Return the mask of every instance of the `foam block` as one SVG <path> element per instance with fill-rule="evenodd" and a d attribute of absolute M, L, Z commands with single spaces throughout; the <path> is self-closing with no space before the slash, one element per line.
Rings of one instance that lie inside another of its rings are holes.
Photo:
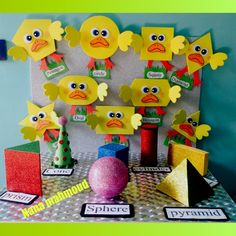
<path fill-rule="evenodd" d="M 170 143 L 168 153 L 168 164 L 174 167 L 175 167 L 181 163 L 186 157 L 198 171 L 202 176 L 206 175 L 208 168 L 208 152 L 195 148 L 180 144 L 174 143 Z"/>
<path fill-rule="evenodd" d="M 109 143 L 109 144 L 104 145 L 100 147 L 99 146 L 98 154 L 98 158 L 107 157 L 105 156 L 115 157 L 124 162 L 126 166 L 128 166 L 129 148 L 123 145 L 113 143 Z"/>
<path fill-rule="evenodd" d="M 34 142 L 18 146 L 6 149 L 4 150 L 5 156 L 6 179 L 7 189 L 9 191 L 16 192 L 20 192 L 42 196 L 42 190 L 41 169 L 40 156 L 40 152 L 39 141 Z"/>
<path fill-rule="evenodd" d="M 7 60 L 7 53 L 6 40 L 0 39 L 0 60 Z"/>
<path fill-rule="evenodd" d="M 214 194 L 213 190 L 210 186 L 194 167 L 189 160 L 185 159 L 159 184 L 157 185 L 157 189 L 162 192 L 168 195 L 178 201 L 187 206 L 192 206 L 201 201 L 209 197 Z"/>

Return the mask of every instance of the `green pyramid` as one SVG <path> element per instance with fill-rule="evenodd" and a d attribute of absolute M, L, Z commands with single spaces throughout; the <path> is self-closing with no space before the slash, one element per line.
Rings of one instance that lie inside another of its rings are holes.
<path fill-rule="evenodd" d="M 25 152 L 36 153 L 40 153 L 40 148 L 39 141 L 34 141 L 36 142 L 33 142 L 17 146 L 9 148 L 6 149 L 8 150 L 13 150 Z"/>

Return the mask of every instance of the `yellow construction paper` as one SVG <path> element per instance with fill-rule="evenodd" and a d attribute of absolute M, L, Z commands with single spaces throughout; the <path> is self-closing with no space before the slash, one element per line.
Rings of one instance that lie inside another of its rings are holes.
<path fill-rule="evenodd" d="M 52 38 L 58 41 L 61 41 L 62 39 L 62 34 L 64 33 L 64 29 L 61 26 L 61 22 L 59 21 L 54 21 L 56 22 L 51 23 L 49 27 L 49 32 Z"/>
<path fill-rule="evenodd" d="M 56 51 L 55 44 L 55 40 L 62 40 L 60 35 L 65 31 L 61 27 L 61 23 L 58 21 L 52 23 L 52 21 L 48 19 L 25 19 L 21 25 L 18 29 L 15 35 L 12 40 L 15 45 L 24 49 L 27 53 L 34 61 L 38 61 L 41 59 L 46 57 Z M 22 60 L 22 58 L 19 58 L 19 49 L 17 50 L 9 50 L 9 55 L 13 56 L 16 60 L 18 58 Z"/>
<path fill-rule="evenodd" d="M 122 33 L 118 36 L 118 45 L 121 51 L 125 51 L 123 52 L 127 51 L 129 46 L 131 45 L 132 41 L 133 32 L 129 31 L 126 31 Z"/>
<path fill-rule="evenodd" d="M 184 36 L 178 36 L 174 37 L 171 41 L 171 51 L 175 54 L 176 54 L 180 55 L 185 53 L 189 46 L 189 43 Z"/>
<path fill-rule="evenodd" d="M 119 95 L 121 99 L 125 102 L 131 100 L 133 105 L 136 106 L 152 107 L 161 106 L 166 107 L 169 103 L 171 99 L 173 103 L 177 101 L 175 100 L 180 97 L 180 90 L 181 90 L 179 86 L 175 86 L 171 88 L 169 83 L 168 80 L 164 79 L 158 80 L 160 79 L 146 79 L 138 78 L 133 80 L 131 85 L 130 86 L 124 85 L 120 87 L 120 91 Z"/>
<path fill-rule="evenodd" d="M 133 34 L 132 37 L 131 47 L 133 48 L 134 52 L 139 52 L 143 46 L 143 38 L 139 35 L 137 34 Z"/>
<path fill-rule="evenodd" d="M 174 167 L 178 166 L 186 157 L 198 171 L 202 176 L 206 175 L 207 174 L 208 166 L 208 157 L 209 153 L 203 150 L 192 147 L 185 145 L 175 143 L 171 143 L 169 144 L 168 157 L 168 164 Z"/>
<path fill-rule="evenodd" d="M 211 128 L 210 126 L 205 124 L 199 125 L 200 111 L 194 112 L 196 113 L 190 114 L 187 118 L 187 114 L 186 111 L 182 110 L 179 110 L 175 115 L 175 117 L 171 127 L 178 132 L 188 139 L 193 142 L 196 142 L 198 138 L 200 141 L 203 137 L 207 137 Z"/>
<path fill-rule="evenodd" d="M 96 107 L 96 111 L 97 121 L 95 118 L 91 118 L 97 123 L 96 129 L 96 133 L 99 134 L 133 134 L 134 132 L 134 127 L 135 129 L 141 124 L 140 120 L 143 118 L 138 114 L 135 114 L 135 110 L 134 107 L 122 106 L 98 106 Z M 90 123 L 94 124 L 94 121 Z"/>
<path fill-rule="evenodd" d="M 107 92 L 108 86 L 106 83 L 102 83 L 98 85 L 98 87 L 97 91 L 98 97 L 100 101 L 104 101 L 104 98 L 107 96 Z"/>
<path fill-rule="evenodd" d="M 53 101 L 57 99 L 58 97 L 65 103 L 71 105 L 87 105 L 91 104 L 97 100 L 99 97 L 100 101 L 103 101 L 105 96 L 107 96 L 107 88 L 108 88 L 107 84 L 103 83 L 102 82 L 99 86 L 98 84 L 95 80 L 87 76 L 81 76 L 77 75 L 79 76 L 67 76 L 61 79 L 57 85 L 53 83 L 45 83 L 43 86 L 44 90 L 44 94 L 49 97 L 50 100 Z"/>
<path fill-rule="evenodd" d="M 51 129 L 57 129 L 61 126 L 59 126 L 56 120 L 57 114 L 53 111 L 54 107 L 54 103 L 48 105 L 43 107 L 39 107 L 29 101 L 27 102 L 28 108 L 28 114 L 20 123 L 20 125 L 24 127 L 20 130 L 23 135 L 24 139 L 28 139 L 31 141 L 37 140 L 41 139 L 41 138 L 46 130 Z"/>
<path fill-rule="evenodd" d="M 142 27 L 141 34 L 141 35 L 143 39 L 143 46 L 141 50 L 140 59 L 143 60 L 157 60 L 170 61 L 172 60 L 171 41 L 173 39 L 174 35 L 174 28 L 172 27 Z"/>
<path fill-rule="evenodd" d="M 177 99 L 181 97 L 180 91 L 181 93 L 181 87 L 176 85 L 172 87 L 169 89 L 169 96 L 170 100 L 174 103 L 176 103 Z"/>
<path fill-rule="evenodd" d="M 186 52 L 186 60 L 189 74 L 191 74 L 200 69 L 209 63 L 212 56 L 213 55 L 212 42 L 210 33 L 208 33 L 196 40 L 192 43 L 190 44 L 188 49 Z"/>
<path fill-rule="evenodd" d="M 120 34 L 119 30 L 116 24 L 110 19 L 104 16 L 93 16 L 84 21 L 81 26 L 80 31 L 81 36 L 80 40 L 80 44 L 84 52 L 89 56 L 96 59 L 103 59 L 111 57 L 117 50 L 118 48 L 118 38 Z M 102 35 L 104 34 L 105 36 Z"/>
<path fill-rule="evenodd" d="M 70 47 L 77 47 L 75 46 L 79 45 L 80 41 L 80 36 L 81 36 L 79 31 L 73 27 L 71 26 L 67 26 L 65 29 L 66 34 L 64 38 L 68 41 L 69 48 Z"/>
<path fill-rule="evenodd" d="M 212 55 L 210 59 L 210 65 L 213 70 L 216 70 L 219 66 L 223 66 L 224 65 L 224 61 L 227 60 L 228 57 L 227 56 L 225 53 L 216 53 Z"/>
<path fill-rule="evenodd" d="M 19 60 L 23 61 L 23 62 L 27 60 L 28 54 L 26 50 L 22 47 L 16 46 L 11 47 L 8 51 L 8 55 L 13 57 L 13 59 L 14 61 Z"/>

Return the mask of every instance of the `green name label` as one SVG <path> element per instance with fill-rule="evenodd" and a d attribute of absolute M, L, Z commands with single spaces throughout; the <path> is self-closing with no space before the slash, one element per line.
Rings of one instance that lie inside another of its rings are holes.
<path fill-rule="evenodd" d="M 49 80 L 53 79 L 67 72 L 68 70 L 68 68 L 64 61 L 62 61 L 59 63 L 58 63 L 54 61 L 48 64 L 49 69 L 45 71 L 43 71 L 43 73 L 46 79 Z"/>
<path fill-rule="evenodd" d="M 104 64 L 94 64 L 96 65 L 96 69 L 93 69 L 89 70 L 89 76 L 95 79 L 110 79 L 110 69 L 106 69 Z"/>
<path fill-rule="evenodd" d="M 147 79 L 161 79 L 166 78 L 166 71 L 164 67 L 154 67 L 150 68 L 146 67 L 144 73 L 144 77 Z"/>
<path fill-rule="evenodd" d="M 85 123 L 87 120 L 87 113 L 86 108 L 82 106 L 78 106 L 77 108 L 76 106 L 75 113 L 77 114 L 70 115 L 70 120 L 71 122 L 80 123 Z"/>
<path fill-rule="evenodd" d="M 178 85 L 182 87 L 183 89 L 190 90 L 190 92 L 193 88 L 193 79 L 190 77 L 186 75 L 183 75 L 181 78 L 177 77 L 175 73 L 171 73 L 173 74 L 171 75 L 169 80 L 170 80 L 171 85 Z"/>
<path fill-rule="evenodd" d="M 163 120 L 163 116 L 159 116 L 154 112 L 146 112 L 146 114 L 147 115 L 143 116 L 142 121 L 143 124 L 150 124 L 155 125 L 162 126 Z"/>

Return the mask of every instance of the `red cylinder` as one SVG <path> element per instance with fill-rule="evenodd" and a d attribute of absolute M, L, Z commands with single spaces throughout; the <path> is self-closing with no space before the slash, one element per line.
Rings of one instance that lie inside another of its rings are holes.
<path fill-rule="evenodd" d="M 158 134 L 158 127 L 155 125 L 143 125 L 141 128 L 141 165 L 144 166 L 157 166 L 157 160 Z"/>

